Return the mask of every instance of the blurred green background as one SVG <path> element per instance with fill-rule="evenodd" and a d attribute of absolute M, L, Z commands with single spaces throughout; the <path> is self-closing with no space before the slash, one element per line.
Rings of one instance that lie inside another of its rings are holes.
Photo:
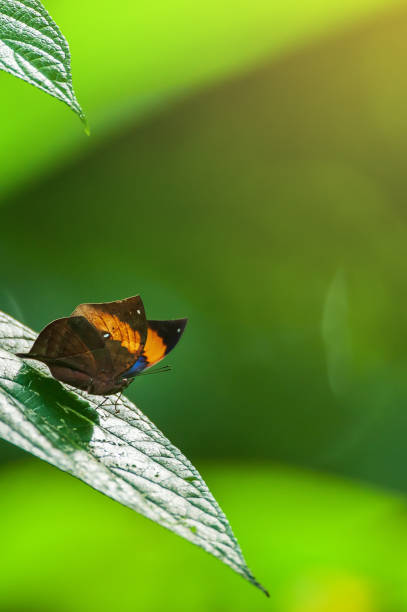
<path fill-rule="evenodd" d="M 167 361 L 174 367 L 171 375 L 140 378 L 127 394 L 197 466 L 230 520 L 254 575 L 271 591 L 269 602 L 236 575 L 201 551 L 56 470 L 0 443 L 1 611 L 152 610 L 272 610 L 278 612 L 399 612 L 407 610 L 407 274 L 406 160 L 407 156 L 407 3 L 374 0 L 265 2 L 124 2 L 113 28 L 108 1 L 49 0 L 45 4 L 70 42 L 76 93 L 89 118 L 93 135 L 87 139 L 77 118 L 59 103 L 7 74 L 0 74 L 2 123 L 0 132 L 1 274 L 0 308 L 38 330 L 55 318 L 69 314 L 79 302 L 114 300 L 141 293 L 149 318 L 190 317 L 183 340 Z"/>

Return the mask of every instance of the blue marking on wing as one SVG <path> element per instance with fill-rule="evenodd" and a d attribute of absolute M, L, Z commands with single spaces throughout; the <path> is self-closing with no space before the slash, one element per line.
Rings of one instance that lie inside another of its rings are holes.
<path fill-rule="evenodd" d="M 123 378 L 128 378 L 136 376 L 137 374 L 146 368 L 147 364 L 147 360 L 145 356 L 141 355 L 135 363 L 125 372 L 120 376 Z"/>

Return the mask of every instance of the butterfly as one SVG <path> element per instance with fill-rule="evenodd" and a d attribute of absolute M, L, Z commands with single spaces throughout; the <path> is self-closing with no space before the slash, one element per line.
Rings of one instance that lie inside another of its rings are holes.
<path fill-rule="evenodd" d="M 41 361 L 48 366 L 53 377 L 60 381 L 92 394 L 105 396 L 117 393 L 126 388 L 138 374 L 162 360 L 177 344 L 186 326 L 187 319 L 157 321 L 153 320 L 147 321 L 142 298 L 138 295 L 122 300 L 103 303 L 87 303 L 78 305 L 70 316 L 58 319 L 50 323 L 42 330 L 28 353 L 18 353 L 17 356 Z"/>

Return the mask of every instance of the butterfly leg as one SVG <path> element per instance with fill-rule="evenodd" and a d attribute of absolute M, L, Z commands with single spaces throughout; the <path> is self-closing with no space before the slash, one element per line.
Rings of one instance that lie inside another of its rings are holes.
<path fill-rule="evenodd" d="M 114 408 L 115 414 L 119 414 L 120 412 L 120 408 L 117 408 L 118 403 L 120 400 L 122 395 L 122 391 L 121 391 L 117 394 L 116 399 L 116 400 L 114 404 Z"/>
<path fill-rule="evenodd" d="M 109 396 L 106 396 L 102 402 L 97 406 L 97 408 L 101 408 L 109 399 Z"/>

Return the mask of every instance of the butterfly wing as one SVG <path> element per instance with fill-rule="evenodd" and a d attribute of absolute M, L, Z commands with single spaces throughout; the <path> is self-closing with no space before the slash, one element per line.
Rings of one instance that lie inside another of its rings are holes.
<path fill-rule="evenodd" d="M 73 316 L 78 315 L 85 317 L 97 331 L 105 346 L 110 357 L 113 369 L 112 374 L 119 375 L 133 365 L 137 360 L 146 342 L 147 336 L 147 324 L 144 307 L 140 296 L 135 296 L 126 299 L 108 303 L 81 304 L 72 312 Z"/>
<path fill-rule="evenodd" d="M 63 366 L 84 373 L 91 377 L 95 375 L 100 368 L 107 368 L 106 357 L 104 353 L 104 342 L 97 330 L 83 316 L 73 316 L 59 319 L 52 322 L 43 329 L 27 354 L 17 354 L 21 357 L 26 357 L 40 361 L 50 366 L 54 365 Z"/>
<path fill-rule="evenodd" d="M 159 362 L 175 347 L 185 328 L 188 319 L 182 319 L 167 321 L 146 321 L 144 308 L 140 295 L 123 300 L 109 303 L 80 304 L 71 316 L 55 320 L 42 330 L 29 353 L 18 355 L 41 361 L 49 366 L 55 377 L 74 386 L 100 394 L 108 393 L 118 389 L 117 381 L 133 377 L 145 369 Z"/>
<path fill-rule="evenodd" d="M 122 375 L 123 378 L 130 378 L 135 376 L 144 370 L 154 365 L 163 359 L 175 346 L 178 342 L 187 324 L 187 318 L 183 319 L 164 321 L 147 321 L 147 338 L 144 346 L 136 362 L 126 371 Z"/>

